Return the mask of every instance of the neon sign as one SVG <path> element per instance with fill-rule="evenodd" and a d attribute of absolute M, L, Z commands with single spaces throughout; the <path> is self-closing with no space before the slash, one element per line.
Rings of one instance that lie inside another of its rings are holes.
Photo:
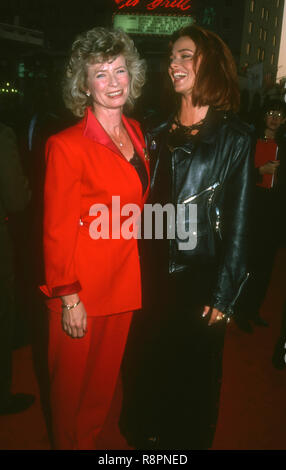
<path fill-rule="evenodd" d="M 181 10 L 181 11 L 185 11 L 191 8 L 190 1 L 192 0 L 150 0 L 152 1 L 146 0 L 150 2 L 146 4 L 146 9 L 149 10 L 154 10 L 158 8 L 158 7 L 163 8 L 161 7 L 168 8 L 177 8 Z M 140 0 L 115 0 L 115 1 L 118 5 L 118 9 L 120 9 L 128 7 L 134 7 L 140 4 Z"/>
<path fill-rule="evenodd" d="M 123 29 L 126 33 L 130 34 L 151 35 L 161 35 L 159 36 L 171 35 L 175 31 L 194 22 L 193 18 L 189 16 L 174 16 L 152 15 L 142 14 L 144 15 L 124 14 L 115 14 L 113 21 L 114 27 Z"/>

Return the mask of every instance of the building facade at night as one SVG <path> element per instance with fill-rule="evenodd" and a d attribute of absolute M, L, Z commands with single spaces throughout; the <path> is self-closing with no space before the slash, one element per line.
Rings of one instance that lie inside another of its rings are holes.
<path fill-rule="evenodd" d="M 264 78 L 267 82 L 271 81 L 275 82 L 277 72 L 282 25 L 283 12 L 284 6 L 284 0 L 246 0 L 244 8 L 244 19 L 242 32 L 239 64 L 241 68 L 260 63 L 263 65 L 263 74 Z"/>

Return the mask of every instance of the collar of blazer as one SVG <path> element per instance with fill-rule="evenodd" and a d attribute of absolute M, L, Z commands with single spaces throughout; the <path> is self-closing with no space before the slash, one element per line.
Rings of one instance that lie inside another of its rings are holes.
<path fill-rule="evenodd" d="M 109 136 L 95 116 L 90 108 L 91 107 L 87 108 L 85 116 L 83 121 L 84 125 L 84 129 L 83 134 L 87 137 L 108 148 L 117 154 L 122 157 L 122 155 L 120 151 Z M 141 156 L 141 157 L 145 162 L 145 143 L 142 136 L 139 133 L 139 126 L 134 120 L 130 119 L 123 115 L 122 116 L 122 121 L 137 153 Z M 138 126 L 138 132 L 136 127 Z"/>

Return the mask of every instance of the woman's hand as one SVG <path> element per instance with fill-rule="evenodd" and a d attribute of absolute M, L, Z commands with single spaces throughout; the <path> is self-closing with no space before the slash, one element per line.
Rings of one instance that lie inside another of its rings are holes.
<path fill-rule="evenodd" d="M 210 318 L 208 324 L 210 326 L 214 324 L 219 322 L 225 318 L 225 314 L 215 308 L 211 308 L 210 306 L 205 306 L 204 309 L 202 316 L 205 317 L 209 314 L 210 314 Z"/>
<path fill-rule="evenodd" d="M 260 175 L 269 174 L 275 174 L 276 171 L 280 164 L 280 161 L 269 161 L 264 165 L 259 167 L 259 171 Z"/>
<path fill-rule="evenodd" d="M 63 329 L 67 334 L 73 338 L 82 338 L 86 334 L 87 328 L 87 316 L 85 308 L 81 301 L 77 306 L 69 310 L 65 307 L 63 307 L 62 314 L 62 323 Z M 62 298 L 63 304 L 73 305 L 79 301 L 79 297 L 76 293 L 72 295 L 64 296 Z"/>

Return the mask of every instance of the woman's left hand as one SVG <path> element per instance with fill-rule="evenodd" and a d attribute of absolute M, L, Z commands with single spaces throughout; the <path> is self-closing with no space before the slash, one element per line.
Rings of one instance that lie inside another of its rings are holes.
<path fill-rule="evenodd" d="M 210 318 L 208 324 L 210 326 L 221 321 L 225 318 L 225 314 L 217 309 L 216 308 L 212 308 L 209 306 L 205 306 L 204 309 L 202 316 L 205 317 L 209 314 L 210 314 Z"/>

